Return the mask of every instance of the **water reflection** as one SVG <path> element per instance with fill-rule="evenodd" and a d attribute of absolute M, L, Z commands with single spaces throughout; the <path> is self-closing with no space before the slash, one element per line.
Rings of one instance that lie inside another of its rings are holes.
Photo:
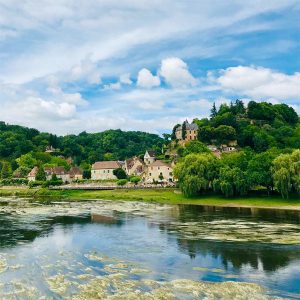
<path fill-rule="evenodd" d="M 17 276 L 27 281 L 28 274 L 21 270 L 14 270 L 14 266 L 23 265 L 26 270 L 31 269 L 34 274 L 41 268 L 46 279 L 40 278 L 43 287 L 49 281 L 48 276 L 56 280 L 60 276 L 73 273 L 83 277 L 105 276 L 109 273 L 124 273 L 124 261 L 129 261 L 134 271 L 126 271 L 131 280 L 145 280 L 168 281 L 180 278 L 186 278 L 191 280 L 220 281 L 238 281 L 255 282 L 277 290 L 277 294 L 282 295 L 287 292 L 300 293 L 300 287 L 297 281 L 300 275 L 300 212 L 238 208 L 224 208 L 204 206 L 190 206 L 180 205 L 176 206 L 158 205 L 133 202 L 100 201 L 70 204 L 66 203 L 37 207 L 29 205 L 21 207 L 0 207 L 0 297 L 1 295 L 1 282 L 9 282 Z M 112 256 L 119 257 L 119 268 L 112 266 Z M 104 253 L 100 256 L 93 253 L 86 255 L 92 251 Z M 59 258 L 62 262 L 58 266 Z M 104 264 L 105 259 L 109 262 Z"/>

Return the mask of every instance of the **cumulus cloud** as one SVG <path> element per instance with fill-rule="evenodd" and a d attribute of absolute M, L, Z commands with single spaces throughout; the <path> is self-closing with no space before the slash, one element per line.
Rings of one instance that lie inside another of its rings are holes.
<path fill-rule="evenodd" d="M 90 56 L 88 56 L 80 62 L 80 64 L 74 66 L 71 70 L 70 75 L 70 79 L 71 81 L 84 80 L 86 81 L 90 84 L 100 84 L 101 82 L 100 72 L 96 63 L 91 60 Z"/>
<path fill-rule="evenodd" d="M 137 81 L 137 86 L 144 88 L 150 88 L 155 87 L 160 85 L 160 80 L 158 76 L 154 76 L 148 69 L 144 68 L 139 71 Z"/>
<path fill-rule="evenodd" d="M 250 97 L 259 98 L 270 98 L 286 100 L 297 99 L 299 98 L 300 90 L 300 73 L 297 72 L 291 75 L 271 70 L 272 69 L 252 66 L 238 66 L 228 68 L 221 71 L 219 76 L 214 81 L 219 84 L 220 88 L 226 91 L 231 92 Z"/>
<path fill-rule="evenodd" d="M 196 80 L 189 71 L 188 68 L 187 64 L 182 60 L 181 59 L 176 57 L 171 57 L 173 58 L 167 58 L 162 60 L 160 70 L 160 74 L 165 80 L 168 84 L 174 87 L 183 87 L 192 86 L 196 85 L 197 81 Z"/>
<path fill-rule="evenodd" d="M 132 80 L 130 78 L 130 73 L 124 73 L 126 74 L 122 74 L 120 77 L 120 83 L 130 85 L 132 84 Z"/>
<path fill-rule="evenodd" d="M 112 83 L 104 85 L 103 89 L 106 90 L 119 90 L 121 87 L 121 83 L 119 82 L 114 82 L 116 83 Z"/>

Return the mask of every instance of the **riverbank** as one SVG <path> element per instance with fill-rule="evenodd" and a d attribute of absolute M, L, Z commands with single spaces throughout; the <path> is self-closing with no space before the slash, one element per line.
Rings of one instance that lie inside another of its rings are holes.
<path fill-rule="evenodd" d="M 34 198 L 42 201 L 63 200 L 73 201 L 92 200 L 97 200 L 101 199 L 110 200 L 117 200 L 140 201 L 161 203 L 168 204 L 206 205 L 228 207 L 246 207 L 288 209 L 300 210 L 300 199 L 293 198 L 291 199 L 283 199 L 279 196 L 272 196 L 268 197 L 264 196 L 258 197 L 259 196 L 237 197 L 228 199 L 218 195 L 208 195 L 189 198 L 184 197 L 178 189 L 154 189 L 132 190 L 112 190 L 96 191 L 74 190 L 59 190 L 39 189 L 17 188 L 0 188 L 0 196 L 5 197 L 12 196 Z"/>

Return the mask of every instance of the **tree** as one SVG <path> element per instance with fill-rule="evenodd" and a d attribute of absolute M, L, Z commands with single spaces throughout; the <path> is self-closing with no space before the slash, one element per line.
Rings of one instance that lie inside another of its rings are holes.
<path fill-rule="evenodd" d="M 182 127 L 182 139 L 185 140 L 186 136 L 186 122 L 187 121 L 183 122 Z"/>
<path fill-rule="evenodd" d="M 220 171 L 219 178 L 214 180 L 214 185 L 213 183 L 214 189 L 215 191 L 219 191 L 225 195 L 227 197 L 237 195 L 244 195 L 249 191 L 250 187 L 248 180 L 247 174 L 237 167 L 233 168 L 232 169 L 228 166 L 220 168 Z"/>
<path fill-rule="evenodd" d="M 19 167 L 23 167 L 31 170 L 33 167 L 37 165 L 37 160 L 33 157 L 32 153 L 28 153 L 26 154 L 25 154 L 16 159 L 16 163 L 17 162 Z"/>
<path fill-rule="evenodd" d="M 42 165 L 40 165 L 39 167 L 38 165 L 38 170 L 36 176 L 36 181 L 46 181 L 46 175 L 44 169 Z"/>
<path fill-rule="evenodd" d="M 172 140 L 176 140 L 176 129 L 181 126 L 180 124 L 176 124 L 173 128 L 172 132 L 171 137 Z"/>
<path fill-rule="evenodd" d="M 272 189 L 274 185 L 272 175 L 272 170 L 271 172 L 273 161 L 277 154 L 277 150 L 276 152 L 268 151 L 269 152 L 265 152 L 257 154 L 250 160 L 248 165 L 247 170 L 248 177 L 252 187 L 259 186 L 263 186 L 267 188 L 268 192 L 269 193 L 271 189 Z"/>
<path fill-rule="evenodd" d="M 175 177 L 178 178 L 179 184 L 182 191 L 185 196 L 192 196 L 208 190 L 212 188 L 212 183 L 217 173 L 216 168 L 217 164 L 217 160 L 213 155 L 209 154 L 189 154 L 180 162 L 175 166 L 174 173 Z"/>
<path fill-rule="evenodd" d="M 126 179 L 127 177 L 127 175 L 124 169 L 120 168 L 115 169 L 113 170 L 113 174 L 119 179 Z"/>
<path fill-rule="evenodd" d="M 91 170 L 83 170 L 83 179 L 90 179 L 91 177 Z"/>
<path fill-rule="evenodd" d="M 1 178 L 2 179 L 6 179 L 11 177 L 12 173 L 11 167 L 10 163 L 5 161 L 6 162 L 2 162 Z"/>
<path fill-rule="evenodd" d="M 214 101 L 211 111 L 210 116 L 212 118 L 216 117 L 218 112 L 217 113 L 217 109 Z"/>
<path fill-rule="evenodd" d="M 182 150 L 182 155 L 180 156 L 185 156 L 192 153 L 208 153 L 210 152 L 206 145 L 203 143 L 199 141 L 189 141 Z"/>
<path fill-rule="evenodd" d="M 272 170 L 274 182 L 276 188 L 281 194 L 283 198 L 289 198 L 290 192 L 294 192 L 300 195 L 300 150 L 296 150 L 289 154 L 282 154 L 277 157 L 273 162 L 273 166 Z"/>
<path fill-rule="evenodd" d="M 200 126 L 198 133 L 198 139 L 203 142 L 208 143 L 210 143 L 215 137 L 215 128 L 214 128 L 209 125 L 201 127 Z"/>
<path fill-rule="evenodd" d="M 232 140 L 235 140 L 236 138 L 236 131 L 233 127 L 225 125 L 219 125 L 215 130 L 215 137 L 217 140 L 219 144 L 225 143 L 225 144 Z"/>
<path fill-rule="evenodd" d="M 130 178 L 130 182 L 134 183 L 135 185 L 141 181 L 141 177 L 137 176 L 134 176 Z"/>

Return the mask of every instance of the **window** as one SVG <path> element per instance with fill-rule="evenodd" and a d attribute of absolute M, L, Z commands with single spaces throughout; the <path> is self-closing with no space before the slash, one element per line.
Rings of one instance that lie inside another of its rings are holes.
<path fill-rule="evenodd" d="M 149 173 L 149 176 L 151 176 L 151 173 Z"/>
<path fill-rule="evenodd" d="M 110 170 L 107 170 L 107 173 L 110 173 Z"/>
<path fill-rule="evenodd" d="M 173 176 L 172 172 L 170 172 L 169 175 L 172 176 Z"/>

